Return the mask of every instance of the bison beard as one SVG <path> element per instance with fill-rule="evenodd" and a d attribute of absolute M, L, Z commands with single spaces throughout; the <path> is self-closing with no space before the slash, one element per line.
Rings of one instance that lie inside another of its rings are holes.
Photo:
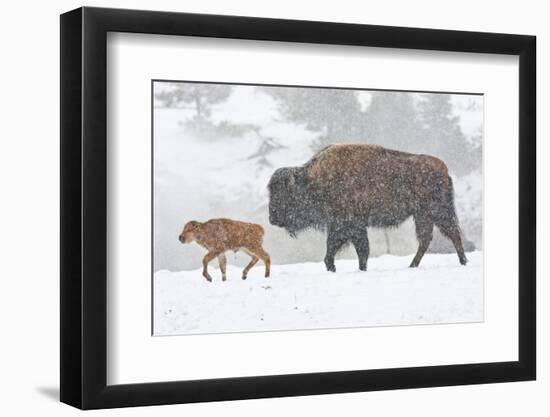
<path fill-rule="evenodd" d="M 268 187 L 270 192 L 269 217 L 271 224 L 284 228 L 294 237 L 300 231 L 310 228 L 327 230 L 327 246 L 325 262 L 328 271 L 335 271 L 334 259 L 337 252 L 348 243 L 354 244 L 359 260 L 359 270 L 366 270 L 369 248 L 367 226 L 380 227 L 396 227 L 410 216 L 414 218 L 419 247 L 410 267 L 418 266 L 432 239 L 434 224 L 453 242 L 461 264 L 465 265 L 467 261 L 462 244 L 458 220 L 455 212 L 453 184 L 444 162 L 432 156 L 412 154 L 388 149 L 374 145 L 332 145 L 318 152 L 313 158 L 301 167 L 280 168 L 272 175 Z"/>

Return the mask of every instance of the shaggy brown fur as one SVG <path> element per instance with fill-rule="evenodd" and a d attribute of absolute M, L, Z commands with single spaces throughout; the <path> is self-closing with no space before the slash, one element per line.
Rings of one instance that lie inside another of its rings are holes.
<path fill-rule="evenodd" d="M 325 262 L 328 271 L 335 271 L 334 257 L 338 250 L 349 242 L 355 246 L 359 259 L 359 268 L 365 271 L 369 250 L 367 226 L 380 227 L 396 227 L 410 216 L 414 217 L 419 245 L 416 255 L 411 263 L 411 267 L 417 267 L 431 241 L 434 224 L 454 243 L 461 265 L 468 261 L 465 256 L 454 206 L 454 194 L 452 182 L 445 163 L 439 159 L 429 155 L 405 153 L 375 145 L 351 144 L 330 145 L 320 151 L 309 161 L 301 167 L 280 168 L 273 175 L 269 183 L 270 197 L 270 223 L 285 228 L 292 235 L 310 227 L 325 229 L 328 233 Z"/>
<path fill-rule="evenodd" d="M 213 281 L 207 270 L 208 263 L 212 260 L 217 257 L 222 275 L 222 280 L 226 281 L 226 261 L 225 252 L 231 250 L 236 252 L 242 250 L 253 258 L 248 265 L 244 268 L 242 275 L 243 280 L 247 278 L 247 274 L 252 267 L 261 259 L 265 265 L 265 277 L 269 277 L 270 273 L 270 256 L 262 247 L 264 232 L 263 227 L 257 224 L 249 223 L 228 219 L 221 218 L 219 219 L 212 219 L 202 223 L 197 221 L 191 221 L 186 224 L 179 237 L 180 243 L 189 243 L 194 241 L 201 246 L 208 250 L 208 252 L 203 259 L 203 276 L 209 281 Z"/>

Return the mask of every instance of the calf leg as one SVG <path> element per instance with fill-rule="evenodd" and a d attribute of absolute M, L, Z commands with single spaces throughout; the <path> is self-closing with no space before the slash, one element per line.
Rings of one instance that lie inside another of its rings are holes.
<path fill-rule="evenodd" d="M 350 237 L 349 236 L 347 228 L 338 228 L 334 225 L 330 225 L 328 229 L 327 242 L 327 248 L 326 255 L 324 260 L 327 270 L 331 272 L 336 272 L 334 260 L 336 254 L 348 241 Z"/>
<path fill-rule="evenodd" d="M 222 281 L 226 281 L 226 257 L 224 253 L 223 253 L 218 256 L 218 260 L 220 268 L 222 275 Z"/>
<path fill-rule="evenodd" d="M 450 239 L 455 247 L 461 265 L 467 265 L 467 259 L 464 252 L 462 241 L 460 234 L 460 229 L 456 220 L 456 216 L 451 216 L 435 222 L 442 233 L 444 235 Z"/>
<path fill-rule="evenodd" d="M 410 265 L 410 267 L 417 267 L 429 246 L 431 242 L 433 235 L 433 221 L 427 217 L 421 216 L 415 216 L 416 233 L 419 244 L 417 252 L 413 260 Z"/>
<path fill-rule="evenodd" d="M 249 264 L 245 267 L 242 273 L 242 278 L 244 281 L 247 277 L 247 275 L 251 268 L 258 262 L 259 258 L 253 254 L 247 251 L 247 252 L 252 258 L 252 259 Z"/>
<path fill-rule="evenodd" d="M 356 250 L 358 256 L 359 262 L 359 269 L 362 271 L 366 271 L 367 267 L 367 262 L 369 254 L 369 243 L 367 231 L 366 227 L 359 227 L 354 233 L 351 240 Z"/>
<path fill-rule="evenodd" d="M 265 276 L 266 278 L 270 276 L 270 256 L 261 246 L 257 248 L 254 248 L 253 253 L 260 258 L 264 262 L 265 268 Z"/>
<path fill-rule="evenodd" d="M 270 273 L 270 257 L 268 253 L 261 247 L 252 247 L 254 248 L 249 247 L 244 250 L 248 255 L 252 257 L 252 260 L 243 271 L 243 279 L 246 279 L 247 274 L 249 271 L 258 261 L 260 258 L 264 262 L 265 266 L 265 278 L 269 277 Z"/>
<path fill-rule="evenodd" d="M 204 256 L 203 261 L 203 276 L 210 282 L 212 281 L 212 277 L 209 275 L 208 270 L 208 263 L 219 255 L 222 252 L 210 251 Z"/>

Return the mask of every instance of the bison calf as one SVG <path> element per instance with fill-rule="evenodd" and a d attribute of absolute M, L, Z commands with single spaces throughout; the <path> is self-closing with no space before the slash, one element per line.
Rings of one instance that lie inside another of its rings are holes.
<path fill-rule="evenodd" d="M 225 252 L 229 250 L 236 252 L 242 250 L 253 258 L 248 265 L 243 269 L 242 279 L 245 280 L 249 271 L 261 258 L 265 265 L 265 277 L 269 277 L 270 273 L 270 256 L 262 247 L 264 231 L 261 225 L 220 218 L 222 219 L 212 219 L 202 223 L 197 221 L 191 221 L 186 224 L 179 237 L 180 243 L 190 243 L 194 241 L 201 246 L 205 248 L 208 252 L 203 259 L 203 275 L 209 282 L 213 281 L 207 270 L 209 262 L 217 257 L 222 275 L 222 280 L 226 281 L 226 261 Z"/>

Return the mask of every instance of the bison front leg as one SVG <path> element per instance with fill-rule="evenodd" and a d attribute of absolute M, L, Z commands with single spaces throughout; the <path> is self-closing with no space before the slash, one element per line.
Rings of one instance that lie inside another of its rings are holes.
<path fill-rule="evenodd" d="M 336 272 L 335 261 L 335 255 L 349 239 L 349 234 L 347 228 L 339 228 L 335 225 L 331 225 L 328 229 L 327 242 L 327 248 L 326 255 L 324 261 L 328 272 Z"/>
<path fill-rule="evenodd" d="M 359 227 L 355 232 L 352 238 L 352 242 L 356 250 L 358 256 L 359 264 L 359 270 L 366 271 L 367 267 L 367 262 L 370 248 L 369 245 L 368 235 L 366 227 Z"/>

